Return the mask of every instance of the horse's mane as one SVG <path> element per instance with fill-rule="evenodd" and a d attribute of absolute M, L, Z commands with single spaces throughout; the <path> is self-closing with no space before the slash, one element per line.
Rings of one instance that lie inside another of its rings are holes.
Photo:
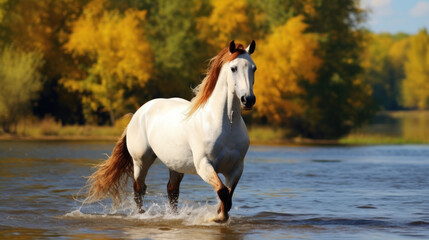
<path fill-rule="evenodd" d="M 233 60 L 239 55 L 246 52 L 245 47 L 241 44 L 236 44 L 235 51 L 231 54 L 228 47 L 223 49 L 214 57 L 209 60 L 208 68 L 207 71 L 206 76 L 201 83 L 193 90 L 196 95 L 191 102 L 191 106 L 190 110 L 187 114 L 188 117 L 192 115 L 197 109 L 205 104 L 212 93 L 216 85 L 221 69 L 224 64 Z"/>

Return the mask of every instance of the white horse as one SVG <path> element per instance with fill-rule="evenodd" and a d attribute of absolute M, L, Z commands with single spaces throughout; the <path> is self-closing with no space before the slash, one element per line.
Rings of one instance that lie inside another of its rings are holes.
<path fill-rule="evenodd" d="M 133 116 L 124 133 L 116 145 L 110 158 L 99 165 L 97 170 L 89 179 L 90 186 L 87 201 L 91 202 L 99 200 L 109 196 L 113 197 L 115 204 L 120 201 L 122 177 L 133 176 L 134 182 L 135 201 L 141 213 L 146 189 L 145 178 L 150 167 L 156 158 L 160 159 L 169 169 L 170 177 L 167 187 L 169 201 L 173 209 L 177 209 L 177 203 L 179 195 L 179 186 L 184 174 L 197 174 L 206 182 L 212 186 L 217 193 L 221 202 L 218 210 L 218 214 L 214 221 L 223 223 L 229 219 L 228 213 L 231 208 L 232 203 L 231 199 L 235 188 L 242 174 L 245 156 L 249 146 L 249 139 L 246 127 L 241 115 L 241 108 L 250 110 L 255 103 L 255 97 L 253 91 L 255 64 L 249 55 L 255 51 L 255 44 L 254 40 L 246 49 L 240 44 L 236 44 L 232 40 L 229 47 L 224 49 L 210 61 L 207 76 L 197 88 L 198 93 L 191 102 L 178 98 L 152 100 L 143 105 Z M 219 178 L 218 173 L 222 173 L 225 177 L 225 184 Z"/>

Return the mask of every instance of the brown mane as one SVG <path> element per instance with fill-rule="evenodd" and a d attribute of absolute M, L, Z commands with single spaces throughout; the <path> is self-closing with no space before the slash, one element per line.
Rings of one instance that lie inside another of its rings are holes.
<path fill-rule="evenodd" d="M 187 115 L 188 117 L 192 115 L 195 111 L 206 103 L 208 99 L 211 95 L 216 85 L 221 69 L 224 64 L 233 60 L 240 54 L 245 53 L 246 51 L 242 44 L 236 44 L 235 52 L 231 54 L 228 47 L 223 49 L 214 57 L 209 61 L 207 73 L 201 84 L 196 87 L 195 90 L 197 92 L 195 97 L 191 100 L 191 108 Z"/>

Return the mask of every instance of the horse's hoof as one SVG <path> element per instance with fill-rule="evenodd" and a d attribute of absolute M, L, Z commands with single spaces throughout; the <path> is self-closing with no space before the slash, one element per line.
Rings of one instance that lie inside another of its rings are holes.
<path fill-rule="evenodd" d="M 140 208 L 138 212 L 140 213 L 138 214 L 144 214 L 145 212 L 145 210 L 141 208 Z"/>
<path fill-rule="evenodd" d="M 210 222 L 223 223 L 227 222 L 229 218 L 229 217 L 222 216 L 219 216 L 215 217 L 211 219 L 210 218 Z"/>

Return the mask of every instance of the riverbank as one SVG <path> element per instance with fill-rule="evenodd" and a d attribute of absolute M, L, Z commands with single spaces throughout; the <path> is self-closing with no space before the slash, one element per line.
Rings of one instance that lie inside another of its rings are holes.
<path fill-rule="evenodd" d="M 429 140 L 425 139 L 416 139 L 401 137 L 395 137 L 376 134 L 370 134 L 354 133 L 337 140 L 329 140 L 298 138 L 285 138 L 285 130 L 277 128 L 264 127 L 258 126 L 251 126 L 248 130 L 250 140 L 253 145 L 365 145 L 388 144 L 429 144 Z M 115 142 L 121 136 L 123 129 L 113 126 L 66 126 L 54 127 L 48 131 L 44 127 L 38 128 L 33 126 L 32 128 L 27 127 L 25 134 L 0 134 L 0 140 L 7 141 L 91 141 L 106 141 Z"/>
<path fill-rule="evenodd" d="M 287 138 L 288 134 L 287 130 L 277 127 L 248 125 L 248 132 L 252 145 L 362 145 L 385 144 L 429 144 L 429 111 L 396 111 L 394 112 L 381 112 L 376 115 L 371 123 L 359 129 L 355 130 L 350 134 L 338 140 L 320 140 L 300 138 Z M 26 119 L 18 124 L 16 134 L 7 134 L 0 132 L 0 140 L 11 140 L 15 141 L 24 140 L 59 141 L 116 141 L 122 134 L 129 121 L 131 116 L 127 115 L 117 121 L 115 126 L 70 125 L 63 126 L 51 118 L 46 118 L 42 120 L 32 119 Z"/>

